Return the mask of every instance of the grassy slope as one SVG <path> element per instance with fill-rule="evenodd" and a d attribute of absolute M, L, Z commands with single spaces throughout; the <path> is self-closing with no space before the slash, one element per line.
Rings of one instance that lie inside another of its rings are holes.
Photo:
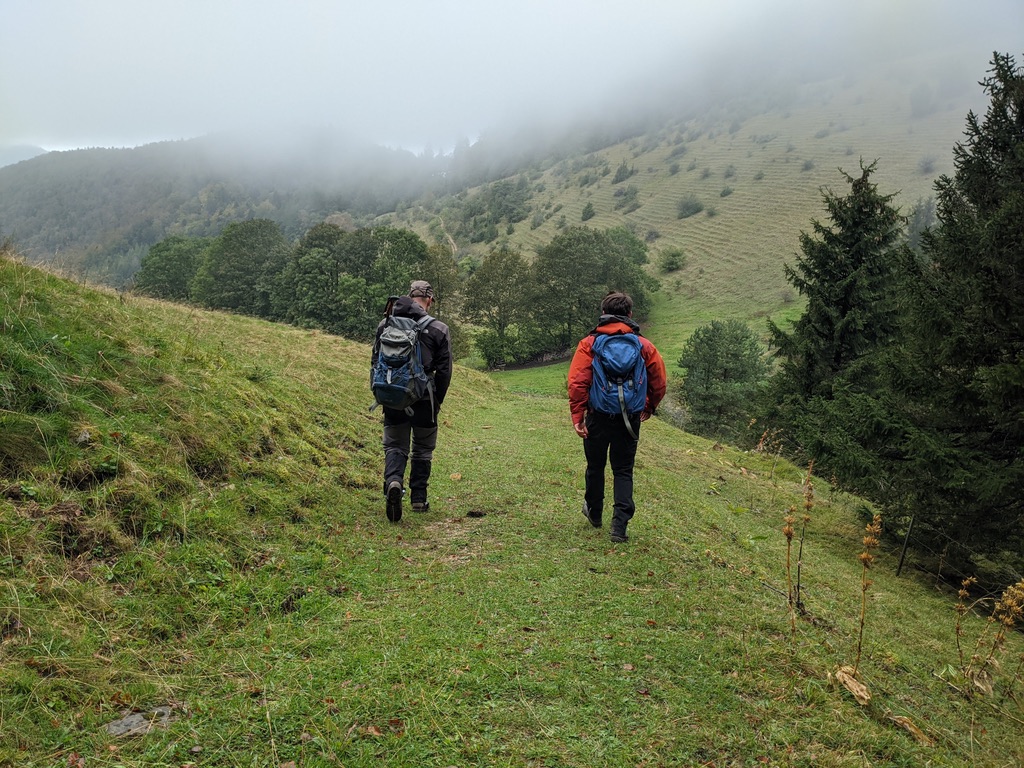
<path fill-rule="evenodd" d="M 960 51 L 946 51 L 935 61 L 919 58 L 882 65 L 850 78 L 809 82 L 776 94 L 754 94 L 731 103 L 718 104 L 715 111 L 689 122 L 667 125 L 660 130 L 595 152 L 591 162 L 605 164 L 611 172 L 591 185 L 580 186 L 580 178 L 599 169 L 592 165 L 567 174 L 557 165 L 534 179 L 533 211 L 557 211 L 535 230 L 528 219 L 518 224 L 508 240 L 530 254 L 551 241 L 563 216 L 567 225 L 580 225 L 583 206 L 592 202 L 597 215 L 584 224 L 598 229 L 629 224 L 643 237 L 652 229 L 661 235 L 651 245 L 652 262 L 662 248 L 681 247 L 689 260 L 685 268 L 667 276 L 645 332 L 674 359 L 694 329 L 715 319 L 740 319 L 763 333 L 767 315 L 784 322 L 799 312 L 795 292 L 785 279 L 782 264 L 795 262 L 801 231 L 811 231 L 811 220 L 825 217 L 820 191 L 824 185 L 843 195 L 849 190 L 838 169 L 859 176 L 859 161 L 879 163 L 872 180 L 907 213 L 920 200 L 932 196 L 934 179 L 952 171 L 952 149 L 961 137 L 968 109 L 979 109 L 980 89 L 944 76 L 951 63 L 966 58 Z M 935 111 L 921 117 L 912 117 L 912 93 L 923 86 L 934 92 Z M 630 214 L 617 209 L 615 192 L 635 184 L 641 206 Z M 706 205 L 705 212 L 685 219 L 677 218 L 677 202 L 690 193 Z M 401 222 L 430 237 L 428 226 L 435 217 L 413 208 Z M 623 160 L 637 172 L 626 181 L 612 185 L 614 173 Z M 488 245 L 465 246 L 459 253 L 484 253 Z M 988 62 L 975 62 L 979 80 Z M 677 174 L 669 173 L 672 162 L 680 164 Z M 726 186 L 734 191 L 722 198 Z"/>
<path fill-rule="evenodd" d="M 481 374 L 459 369 L 445 410 L 430 513 L 387 524 L 379 494 L 379 418 L 367 413 L 366 348 L 327 335 L 92 291 L 0 258 L 2 425 L 21 445 L 5 452 L 0 498 L 0 765 L 170 766 L 485 765 L 1005 765 L 1023 760 L 1020 705 L 1006 696 L 1007 671 L 993 697 L 967 701 L 937 676 L 957 661 L 952 600 L 910 577 L 893 578 L 893 556 L 880 554 L 870 591 L 862 675 L 875 697 L 866 709 L 830 682 L 830 671 L 854 659 L 861 590 L 857 555 L 863 522 L 854 499 L 833 498 L 819 485 L 805 544 L 802 578 L 809 615 L 789 631 L 781 519 L 788 505 L 801 505 L 801 471 L 766 457 L 719 449 L 656 421 L 645 424 L 638 460 L 637 513 L 630 545 L 613 547 L 580 516 L 582 453 L 559 397 L 510 394 Z M 122 711 L 172 704 L 178 719 L 142 739 L 114 740 L 102 728 Z M 922 746 L 888 716 L 910 717 L 935 743 Z M 1024 646 L 1014 636 L 1007 651 L 1008 671 Z M 979 635 L 982 620 L 968 619 L 966 643 Z"/>

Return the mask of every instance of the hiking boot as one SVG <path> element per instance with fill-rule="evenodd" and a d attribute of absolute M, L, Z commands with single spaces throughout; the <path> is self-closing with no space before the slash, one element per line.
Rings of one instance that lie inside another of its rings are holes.
<path fill-rule="evenodd" d="M 411 505 L 412 511 L 419 513 L 424 513 L 429 512 L 430 508 L 429 502 L 425 501 L 420 502 L 415 500 Z"/>
<path fill-rule="evenodd" d="M 389 521 L 394 522 L 400 522 L 402 515 L 402 504 L 403 488 L 401 482 L 396 480 L 391 482 L 388 486 L 386 497 L 386 514 Z"/>
<path fill-rule="evenodd" d="M 600 513 L 596 515 L 592 514 L 588 504 L 584 501 L 582 509 L 582 513 L 594 528 L 598 528 L 602 527 L 602 521 Z"/>
<path fill-rule="evenodd" d="M 628 537 L 625 530 L 618 531 L 614 530 L 610 534 L 610 539 L 612 543 L 624 543 L 629 541 Z"/>

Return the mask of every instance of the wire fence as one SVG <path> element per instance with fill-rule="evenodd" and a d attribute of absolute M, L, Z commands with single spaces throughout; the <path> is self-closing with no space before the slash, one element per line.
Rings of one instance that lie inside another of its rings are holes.
<path fill-rule="evenodd" d="M 895 531 L 899 539 L 898 545 L 892 540 L 887 541 L 886 549 L 897 558 L 896 572 L 898 576 L 910 567 L 934 581 L 935 586 L 948 585 L 958 590 L 967 580 L 972 580 L 971 594 L 974 599 L 994 600 L 1000 597 L 1007 586 L 1021 581 L 1024 577 L 1017 569 L 1007 564 L 994 565 L 983 574 L 976 569 L 966 569 L 965 564 L 991 563 L 990 555 L 973 549 L 962 541 L 953 538 L 941 530 L 931 529 L 923 536 L 914 525 L 914 518 L 909 518 L 903 531 Z"/>

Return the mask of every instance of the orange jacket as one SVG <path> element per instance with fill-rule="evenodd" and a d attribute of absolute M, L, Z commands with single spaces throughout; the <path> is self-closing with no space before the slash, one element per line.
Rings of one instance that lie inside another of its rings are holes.
<path fill-rule="evenodd" d="M 568 390 L 571 416 L 574 424 L 582 422 L 586 414 L 592 377 L 592 348 L 595 338 L 591 333 L 580 341 L 571 362 L 568 375 Z M 641 336 L 642 354 L 646 364 L 648 380 L 647 395 L 645 411 L 652 415 L 666 393 L 667 375 L 665 364 L 661 355 L 651 341 Z M 596 328 L 597 333 L 608 334 L 627 333 L 636 332 L 635 328 L 619 320 L 613 320 Z"/>

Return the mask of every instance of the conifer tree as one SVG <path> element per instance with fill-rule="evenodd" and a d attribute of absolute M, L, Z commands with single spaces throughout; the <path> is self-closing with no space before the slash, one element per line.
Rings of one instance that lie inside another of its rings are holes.
<path fill-rule="evenodd" d="M 761 343 L 748 326 L 736 320 L 720 321 L 716 320 L 697 329 L 685 344 L 677 364 L 686 371 L 679 391 L 688 406 L 687 431 L 707 437 L 734 440 L 742 431 L 749 420 L 751 403 L 767 372 Z"/>
<path fill-rule="evenodd" d="M 923 258 L 913 280 L 907 283 L 907 306 L 912 308 L 904 384 L 913 419 L 897 461 L 902 462 L 906 488 L 914 488 L 914 512 L 938 545 L 954 541 L 964 546 L 963 556 L 976 564 L 980 552 L 1020 571 L 1024 566 L 1024 71 L 1010 55 L 996 54 L 982 86 L 991 100 L 983 121 L 973 111 L 967 116 L 966 139 L 954 148 L 954 177 L 943 176 L 935 183 L 938 226 L 922 235 Z"/>
<path fill-rule="evenodd" d="M 801 233 L 801 256 L 794 267 L 786 267 L 786 277 L 806 299 L 806 308 L 788 333 L 770 321 L 771 344 L 781 365 L 771 382 L 765 411 L 770 425 L 780 429 L 792 448 L 815 460 L 820 469 L 837 472 L 849 487 L 864 491 L 863 483 L 877 471 L 877 443 L 890 439 L 891 419 L 877 398 L 888 387 L 881 355 L 898 336 L 899 318 L 895 287 L 908 268 L 909 252 L 903 241 L 903 219 L 892 203 L 894 195 L 881 195 L 870 179 L 876 164 L 862 165 L 859 179 L 843 173 L 851 191 L 844 198 L 826 189 L 822 193 L 830 224 L 813 221 L 813 234 Z"/>

